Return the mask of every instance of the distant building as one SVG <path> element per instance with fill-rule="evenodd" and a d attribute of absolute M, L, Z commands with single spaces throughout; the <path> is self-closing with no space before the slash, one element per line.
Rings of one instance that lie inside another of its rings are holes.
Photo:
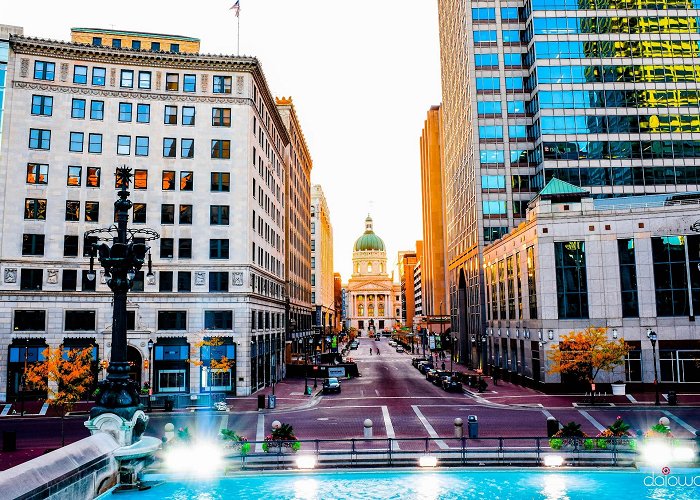
<path fill-rule="evenodd" d="M 342 279 L 340 273 L 334 273 L 333 277 L 334 279 L 334 311 L 333 332 L 340 332 L 342 329 L 342 312 L 343 308 L 342 285 Z"/>
<path fill-rule="evenodd" d="M 200 52 L 200 39 L 175 35 L 125 31 L 107 29 L 85 28 L 71 28 L 71 42 L 90 45 L 97 47 L 107 47 L 140 51 L 179 53 L 185 53 L 196 54 Z"/>
<path fill-rule="evenodd" d="M 415 314 L 415 299 L 414 276 L 414 270 L 417 263 L 417 260 L 415 251 L 400 251 L 398 257 L 399 280 L 401 293 L 401 326 L 412 327 Z"/>
<path fill-rule="evenodd" d="M 313 318 L 313 327 L 316 334 L 327 333 L 333 328 L 335 312 L 333 258 L 333 231 L 330 218 L 330 213 L 324 193 L 320 185 L 312 185 L 311 217 L 311 266 L 312 302 L 316 308 Z"/>
<path fill-rule="evenodd" d="M 9 39 L 10 35 L 23 35 L 23 27 L 6 25 L 0 24 L 0 144 L 2 143 L 3 117 L 4 106 L 5 98 L 4 100 L 6 82 L 7 64 L 9 56 Z"/>

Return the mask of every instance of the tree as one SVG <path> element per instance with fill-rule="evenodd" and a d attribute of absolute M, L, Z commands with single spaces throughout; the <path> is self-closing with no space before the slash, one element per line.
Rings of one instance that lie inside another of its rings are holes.
<path fill-rule="evenodd" d="M 610 371 L 615 367 L 623 364 L 625 356 L 629 353 L 630 347 L 622 338 L 615 340 L 608 340 L 607 333 L 607 328 L 589 327 L 582 331 L 573 331 L 566 335 L 562 336 L 559 342 L 552 344 L 551 349 L 547 352 L 547 356 L 551 363 L 549 373 L 568 373 L 592 385 L 591 401 L 593 402 L 593 397 L 595 378 L 600 371 Z"/>
<path fill-rule="evenodd" d="M 61 434 L 62 442 L 61 446 L 65 445 L 64 423 L 65 415 L 72 410 L 77 402 L 87 397 L 94 382 L 93 363 L 93 348 L 89 347 L 82 349 L 64 349 L 62 345 L 54 349 L 48 348 L 43 351 L 44 360 L 33 364 L 26 372 L 26 381 L 33 388 L 47 393 L 47 402 L 57 408 L 61 417 Z"/>
<path fill-rule="evenodd" d="M 216 348 L 225 345 L 223 338 L 216 336 L 210 337 L 202 337 L 199 341 L 192 343 L 197 352 L 201 352 L 201 347 L 209 347 L 209 356 L 207 376 L 208 377 L 207 384 L 208 388 L 211 393 L 211 382 L 210 373 L 225 373 L 235 368 L 235 359 L 231 359 L 224 355 L 216 359 L 215 354 Z M 203 366 L 205 362 L 201 360 L 201 355 L 198 359 L 189 359 L 192 364 L 199 367 Z"/>

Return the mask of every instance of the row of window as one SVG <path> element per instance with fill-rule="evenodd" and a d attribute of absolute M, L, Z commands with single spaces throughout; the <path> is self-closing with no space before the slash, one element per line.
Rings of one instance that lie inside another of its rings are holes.
<path fill-rule="evenodd" d="M 490 68 L 497 68 L 499 65 L 499 54 L 494 52 L 488 53 L 476 53 L 474 56 L 475 65 L 477 69 Z M 519 67 L 523 65 L 524 61 L 524 54 L 520 53 L 503 52 L 502 55 L 505 68 L 506 67 Z"/>
<path fill-rule="evenodd" d="M 496 101 L 485 101 L 479 100 L 477 103 L 477 112 L 480 116 L 487 115 L 498 115 L 500 118 L 502 111 L 502 104 L 500 100 Z M 525 101 L 520 100 L 512 101 L 508 100 L 507 103 L 507 114 L 512 115 L 522 114 L 526 113 L 526 106 Z"/>
<path fill-rule="evenodd" d="M 494 30 L 474 30 L 473 33 L 474 44 L 495 44 L 498 40 L 498 31 Z M 520 30 L 501 30 L 501 38 L 504 44 L 509 43 L 518 44 L 524 41 L 523 34 Z"/>
<path fill-rule="evenodd" d="M 579 141 L 555 142 L 544 142 L 542 148 L 544 160 L 617 159 L 653 159 L 694 158 L 700 157 L 700 141 L 686 140 L 678 140 L 676 141 Z"/>
<path fill-rule="evenodd" d="M 688 40 L 659 40 L 637 41 L 588 41 L 563 40 L 559 41 L 535 41 L 534 46 L 534 57 L 531 49 L 527 62 L 537 59 L 574 59 L 587 58 L 630 57 L 700 57 L 700 42 Z"/>
<path fill-rule="evenodd" d="M 535 182 L 533 178 L 535 176 L 525 175 L 512 175 L 510 178 L 510 185 L 513 191 L 535 191 Z M 481 186 L 482 190 L 506 190 L 506 175 L 481 175 Z"/>
<path fill-rule="evenodd" d="M 73 70 L 73 83 L 79 85 L 85 85 L 89 83 L 93 86 L 106 86 L 107 68 L 95 66 L 91 68 L 84 65 L 74 65 Z M 150 90 L 152 86 L 152 72 L 147 70 L 134 71 L 123 68 L 120 72 L 119 84 L 120 88 L 131 89 Z M 196 74 L 188 74 L 166 73 L 166 91 L 179 91 L 181 87 L 183 92 L 196 92 L 197 82 Z M 34 64 L 34 79 L 38 80 L 55 81 L 55 62 L 36 60 Z M 214 75 L 212 79 L 212 91 L 216 94 L 230 94 L 232 90 L 232 76 Z M 182 76 L 182 87 L 180 86 L 180 76 Z"/>
<path fill-rule="evenodd" d="M 496 21 L 496 13 L 497 9 L 484 7 L 477 8 L 472 8 L 472 21 Z M 500 18 L 505 21 L 516 21 L 520 19 L 518 7 L 502 7 L 500 10 Z"/>
<path fill-rule="evenodd" d="M 531 9 L 534 11 L 579 10 L 605 10 L 609 9 L 624 10 L 634 10 L 642 8 L 646 8 L 660 10 L 674 10 L 672 9 L 685 10 L 690 8 L 695 9 L 700 8 L 700 0 L 669 0 L 647 1 L 641 2 L 638 0 L 617 0 L 613 2 L 609 0 L 530 0 Z"/>
<path fill-rule="evenodd" d="M 540 35 L 610 33 L 621 34 L 666 33 L 698 33 L 700 28 L 700 21 L 697 17 L 683 16 L 685 17 L 665 16 L 606 17 L 555 17 L 534 17 L 532 24 L 532 30 L 535 35 Z"/>
<path fill-rule="evenodd" d="M 674 108 L 691 106 L 696 108 L 700 103 L 700 90 L 692 89 L 680 89 L 664 90 L 649 89 L 645 90 L 593 90 L 539 91 L 535 97 L 536 102 L 529 111 L 534 114 L 539 109 L 577 109 L 618 107 L 631 108 L 661 108 L 670 107 Z"/>
<path fill-rule="evenodd" d="M 545 184 L 554 177 L 579 186 L 643 186 L 700 184 L 700 166 L 685 166 L 678 165 L 674 166 L 640 167 L 602 167 L 580 168 L 544 168 L 544 180 Z"/>
<path fill-rule="evenodd" d="M 536 80 L 541 84 L 564 84 L 618 82 L 636 83 L 664 82 L 668 83 L 683 82 L 700 82 L 700 65 L 688 64 L 646 64 L 642 65 L 560 65 L 545 66 L 538 65 L 536 69 Z"/>
<path fill-rule="evenodd" d="M 152 41 L 150 44 L 150 51 L 157 52 L 163 50 L 161 42 Z M 142 50 L 142 40 L 131 40 L 131 44 L 130 48 L 133 50 Z M 111 48 L 123 48 L 122 39 L 118 38 L 112 38 L 111 43 Z M 94 36 L 92 39 L 92 46 L 103 46 L 103 37 L 99 36 Z M 169 43 L 169 52 L 176 53 L 180 52 L 180 43 Z"/>

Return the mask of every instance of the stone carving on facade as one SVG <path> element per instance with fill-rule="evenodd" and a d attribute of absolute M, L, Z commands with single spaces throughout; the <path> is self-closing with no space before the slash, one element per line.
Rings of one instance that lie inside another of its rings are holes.
<path fill-rule="evenodd" d="M 208 92 L 208 85 L 209 77 L 207 74 L 203 74 L 201 77 L 201 84 L 202 92 Z"/>
<path fill-rule="evenodd" d="M 27 58 L 21 58 L 20 69 L 20 75 L 22 78 L 26 78 L 28 74 L 29 66 L 29 59 Z"/>
<path fill-rule="evenodd" d="M 233 286 L 243 286 L 243 272 L 238 271 L 236 272 L 232 272 L 232 282 Z"/>
<path fill-rule="evenodd" d="M 116 85 L 116 72 L 117 72 L 116 68 L 111 68 L 110 71 L 110 85 L 111 87 L 115 87 Z"/>
<path fill-rule="evenodd" d="M 67 81 L 68 77 L 69 64 L 67 63 L 61 63 L 60 68 L 60 80 L 64 82 Z"/>
<path fill-rule="evenodd" d="M 244 86 L 244 77 L 242 76 L 237 76 L 236 79 L 236 93 L 240 95 L 243 94 Z"/>
<path fill-rule="evenodd" d="M 205 281 L 206 273 L 201 271 L 197 271 L 196 273 L 195 271 L 195 286 L 203 286 L 205 285 Z"/>
<path fill-rule="evenodd" d="M 58 282 L 58 270 L 56 269 L 50 269 L 48 270 L 47 283 L 50 284 L 57 284 Z"/>
<path fill-rule="evenodd" d="M 4 272 L 4 282 L 7 283 L 16 283 L 17 281 L 17 268 L 6 268 Z"/>
<path fill-rule="evenodd" d="M 155 75 L 155 89 L 157 90 L 161 90 L 162 80 L 162 72 L 158 71 Z"/>

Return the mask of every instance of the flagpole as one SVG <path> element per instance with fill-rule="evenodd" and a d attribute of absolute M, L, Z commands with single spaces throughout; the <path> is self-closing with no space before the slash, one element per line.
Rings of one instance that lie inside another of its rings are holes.
<path fill-rule="evenodd" d="M 238 13 L 237 18 L 237 56 L 240 56 L 240 13 Z"/>

